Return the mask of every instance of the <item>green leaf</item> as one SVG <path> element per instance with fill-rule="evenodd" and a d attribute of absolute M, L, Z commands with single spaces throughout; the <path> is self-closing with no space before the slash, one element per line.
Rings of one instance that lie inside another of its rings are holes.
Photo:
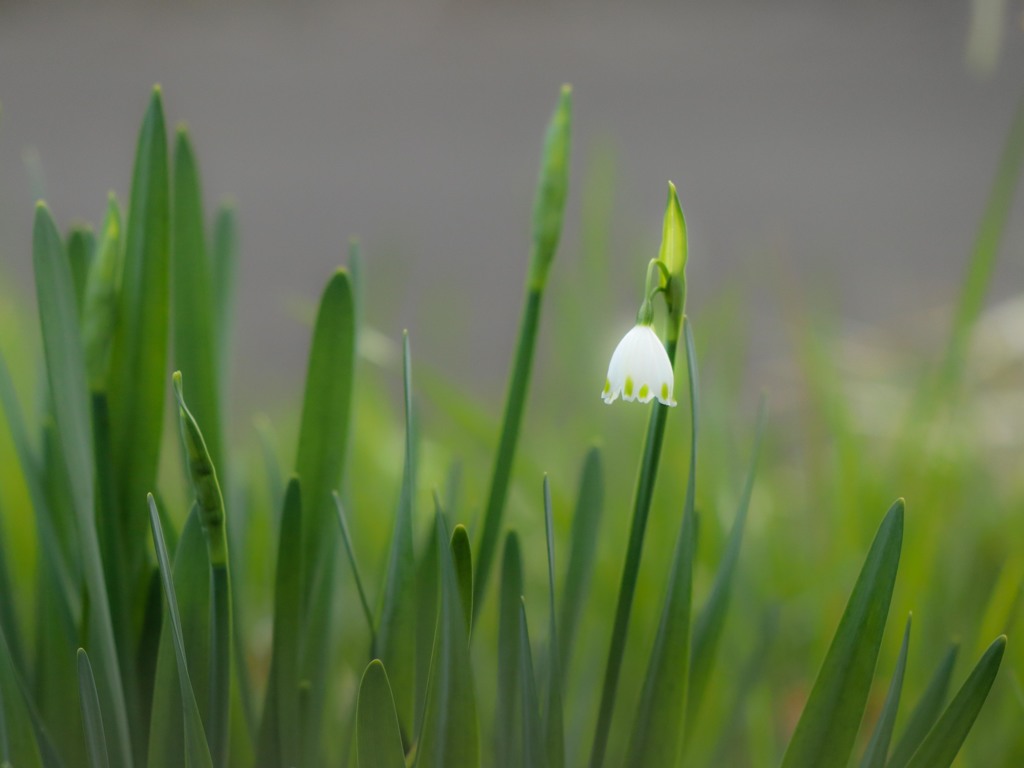
<path fill-rule="evenodd" d="M 33 233 L 33 258 L 47 372 L 60 446 L 60 458 L 69 480 L 81 549 L 82 563 L 90 606 L 89 645 L 95 655 L 99 691 L 106 722 L 112 724 L 112 752 L 118 765 L 132 766 L 132 754 L 128 716 L 118 657 L 95 525 L 93 444 L 82 345 L 76 313 L 70 270 L 60 237 L 49 211 L 44 204 L 38 204 Z"/>
<path fill-rule="evenodd" d="M 458 582 L 449 544 L 450 538 L 439 502 L 435 496 L 435 519 L 437 554 L 439 565 L 440 596 L 422 734 L 417 752 L 416 768 L 437 768 L 456 766 L 469 768 L 479 765 L 479 738 L 474 688 L 466 629 Z"/>
<path fill-rule="evenodd" d="M 173 330 L 173 367 L 182 372 L 189 382 L 190 406 L 196 421 L 202 425 L 206 445 L 215 466 L 223 467 L 222 420 L 220 410 L 220 366 L 218 356 L 226 351 L 218 346 L 219 334 L 216 323 L 211 264 L 207 254 L 203 215 L 204 210 L 199 172 L 187 128 L 179 125 L 176 134 L 173 162 L 173 203 L 171 207 Z"/>
<path fill-rule="evenodd" d="M 436 525 L 429 526 L 422 554 L 416 565 L 417 598 L 416 603 L 416 687 L 415 734 L 422 734 L 422 724 L 426 703 L 437 618 L 439 583 L 439 565 L 437 557 Z"/>
<path fill-rule="evenodd" d="M 146 518 L 143 512 L 146 496 L 154 487 L 162 437 L 169 333 L 170 227 L 168 152 L 161 90 L 155 88 L 140 130 L 135 159 L 124 246 L 123 273 L 111 363 L 109 390 L 112 453 L 120 528 L 123 532 L 126 591 L 142 589 L 146 567 Z M 117 616 L 119 624 L 129 618 Z"/>
<path fill-rule="evenodd" d="M 472 560 L 470 544 L 467 529 L 461 523 L 454 527 L 450 544 L 463 609 L 465 613 L 467 634 L 472 629 Z"/>
<path fill-rule="evenodd" d="M 68 257 L 71 270 L 76 306 L 81 317 L 84 300 L 87 278 L 94 258 L 95 248 L 95 238 L 90 226 L 74 226 L 69 233 L 67 243 Z"/>
<path fill-rule="evenodd" d="M 212 760 L 207 742 L 199 709 L 190 679 L 185 644 L 175 591 L 175 586 L 158 511 L 152 494 L 147 496 L 154 546 L 156 551 L 172 634 L 184 722 L 185 768 L 212 768 Z"/>
<path fill-rule="evenodd" d="M 496 712 L 494 721 L 495 733 L 495 767 L 500 768 L 519 768 L 522 764 L 521 718 L 519 672 L 520 617 L 523 588 L 522 566 L 518 536 L 515 532 L 508 532 L 505 538 L 500 589 L 498 640 L 498 670 Z"/>
<path fill-rule="evenodd" d="M 560 665 L 563 670 L 568 669 L 580 614 L 594 569 L 594 559 L 604 502 L 604 485 L 601 453 L 597 447 L 592 447 L 587 453 L 582 470 L 570 538 L 571 544 L 568 569 L 566 573 L 559 619 Z"/>
<path fill-rule="evenodd" d="M 0 630 L 0 764 L 5 768 L 12 766 L 16 768 L 42 768 L 42 761 L 25 701 L 18 684 L 17 675 L 6 639 Z"/>
<path fill-rule="evenodd" d="M 227 379 L 231 332 L 233 325 L 233 316 L 238 254 L 238 243 L 236 213 L 232 204 L 225 202 L 220 205 L 215 218 L 213 230 L 213 244 L 210 263 L 211 291 L 213 298 L 213 322 L 217 332 L 217 358 L 221 366 L 219 377 L 222 387 Z"/>
<path fill-rule="evenodd" d="M 987 649 L 967 679 L 914 755 L 910 763 L 910 768 L 945 768 L 952 764 L 972 727 L 987 697 L 999 668 L 1006 647 L 1006 636 L 998 636 Z"/>
<path fill-rule="evenodd" d="M 89 765 L 93 768 L 108 768 L 109 762 L 99 700 L 91 665 L 85 650 L 79 647 L 77 656 L 80 696 Z"/>
<path fill-rule="evenodd" d="M 208 722 L 211 696 L 211 568 L 203 528 L 198 510 L 193 506 L 181 534 L 173 561 L 173 580 L 177 598 L 176 609 L 185 654 L 189 661 L 189 682 L 203 722 Z M 182 735 L 185 724 L 177 656 L 177 641 L 173 625 L 165 619 L 162 623 L 153 688 L 153 699 L 149 733 L 148 768 L 179 768 L 187 761 Z"/>
<path fill-rule="evenodd" d="M 405 768 L 405 755 L 392 692 L 384 666 L 379 660 L 372 660 L 366 669 L 360 684 L 357 702 L 357 751 L 359 768 Z"/>
<path fill-rule="evenodd" d="M 533 212 L 533 235 L 527 283 L 527 293 L 520 324 L 515 356 L 509 382 L 499 446 L 495 458 L 487 504 L 485 508 L 474 581 L 474 621 L 480 610 L 489 580 L 492 563 L 501 532 L 501 524 L 530 380 L 542 298 L 549 270 L 560 239 L 565 201 L 567 196 L 571 137 L 572 106 L 571 89 L 567 84 L 562 89 L 558 106 L 548 125 Z"/>
<path fill-rule="evenodd" d="M 544 734 L 547 763 L 550 768 L 562 768 L 565 762 L 563 696 L 562 691 L 562 671 L 559 661 L 559 650 L 556 620 L 555 580 L 555 562 L 552 506 L 549 479 L 545 473 L 543 481 L 543 488 L 549 591 L 549 630 L 548 696 L 544 726 Z"/>
<path fill-rule="evenodd" d="M 687 704 L 687 735 L 693 731 L 714 663 L 718 644 L 724 626 L 732 591 L 732 585 L 737 566 L 756 473 L 765 420 L 764 400 L 762 398 L 758 411 L 753 449 L 745 483 L 726 549 L 716 575 L 708 600 L 697 616 L 694 624 L 690 665 L 690 677 Z"/>
<path fill-rule="evenodd" d="M 376 635 L 372 613 L 364 588 L 343 506 L 339 495 L 335 490 L 333 497 L 336 506 L 339 528 L 352 571 L 360 601 L 367 624 L 371 639 L 371 648 L 376 648 Z"/>
<path fill-rule="evenodd" d="M 539 708 L 539 697 L 536 687 L 524 600 L 520 597 L 519 612 L 519 676 L 522 688 L 520 697 L 521 703 L 522 739 L 524 755 L 524 764 L 533 768 L 546 768 L 548 764 Z"/>
<path fill-rule="evenodd" d="M 899 562 L 903 531 L 904 504 L 901 498 L 893 504 L 879 528 L 789 746 L 783 764 L 783 768 L 806 766 L 843 766 L 847 764 L 865 707 L 884 630 Z"/>
<path fill-rule="evenodd" d="M 681 525 L 678 535 L 658 630 L 650 656 L 644 685 L 635 719 L 628 752 L 630 765 L 674 765 L 679 757 L 683 732 L 690 656 L 690 630 L 693 566 L 696 544 L 695 494 L 698 423 L 698 381 L 695 352 L 690 322 L 684 321 L 684 333 L 689 381 L 691 428 L 689 471 Z"/>
<path fill-rule="evenodd" d="M 899 705 L 908 652 L 911 624 L 911 617 L 908 617 L 902 643 L 896 665 L 884 705 L 861 763 L 861 768 L 884 768 Z"/>
<path fill-rule="evenodd" d="M 304 635 L 300 658 L 300 676 L 308 685 L 305 714 L 300 721 L 303 737 L 303 759 L 314 765 L 319 761 L 322 725 L 335 629 L 333 611 L 335 582 L 334 573 L 338 538 L 336 517 L 331 494 L 340 485 L 349 437 L 356 332 L 351 284 L 347 272 L 339 269 L 329 281 L 322 295 L 310 350 L 296 461 L 296 473 L 302 480 L 302 550 L 306 571 L 303 601 Z"/>
<path fill-rule="evenodd" d="M 301 765 L 299 710 L 299 661 L 303 624 L 301 608 L 305 574 L 301 546 L 302 524 L 302 498 L 299 479 L 294 477 L 288 482 L 280 525 L 275 582 L 273 624 L 273 646 L 265 701 L 257 748 L 258 766 L 286 766 Z"/>
<path fill-rule="evenodd" d="M 911 713 L 899 739 L 893 748 L 887 764 L 888 768 L 905 768 L 927 735 L 939 716 L 947 695 L 959 648 L 958 644 L 951 644 L 932 676 L 921 698 Z"/>
<path fill-rule="evenodd" d="M 90 389 L 95 392 L 107 389 L 112 344 L 116 330 L 119 292 L 118 279 L 122 268 L 121 259 L 121 211 L 116 197 L 111 192 L 97 256 L 92 263 L 87 276 L 83 304 L 82 334 Z"/>
<path fill-rule="evenodd" d="M 403 395 L 405 422 L 404 467 L 400 498 L 392 536 L 383 597 L 383 605 L 373 654 L 379 657 L 388 670 L 395 694 L 399 723 L 407 740 L 412 731 L 415 682 L 416 604 L 417 596 L 412 527 L 416 482 L 415 459 L 413 451 L 413 427 L 411 361 L 408 332 L 403 334 Z"/>

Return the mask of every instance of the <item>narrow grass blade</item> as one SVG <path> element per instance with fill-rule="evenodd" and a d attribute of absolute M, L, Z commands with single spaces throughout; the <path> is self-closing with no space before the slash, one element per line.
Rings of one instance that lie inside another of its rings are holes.
<path fill-rule="evenodd" d="M 952 764 L 983 706 L 999 669 L 1006 645 L 1006 636 L 1000 636 L 991 644 L 910 761 L 909 768 L 946 768 Z"/>
<path fill-rule="evenodd" d="M 300 676 L 308 683 L 304 715 L 300 718 L 304 761 L 315 765 L 320 759 L 321 733 L 335 628 L 334 611 L 335 569 L 338 533 L 331 492 L 340 486 L 349 436 L 356 332 L 351 284 L 347 272 L 338 269 L 329 281 L 322 295 L 310 350 L 295 469 L 302 482 L 302 555 L 306 570 L 302 603 L 304 628 L 300 656 Z"/>
<path fill-rule="evenodd" d="M 467 637 L 472 627 L 472 601 L 473 597 L 472 582 L 472 558 L 468 532 L 464 525 L 459 524 L 454 527 L 450 544 L 461 600 L 467 624 Z"/>
<path fill-rule="evenodd" d="M 94 257 L 95 247 L 95 237 L 90 226 L 74 226 L 68 234 L 67 243 L 68 257 L 71 270 L 76 305 L 80 318 L 84 305 L 84 300 L 87 278 Z"/>
<path fill-rule="evenodd" d="M 124 259 L 109 386 L 112 461 L 115 469 L 119 526 L 124 533 L 122 558 L 126 564 L 126 590 L 142 588 L 146 554 L 146 518 L 143 512 L 146 496 L 154 486 L 161 442 L 165 402 L 170 300 L 170 202 L 167 140 L 161 90 L 155 88 L 142 124 L 137 144 L 124 245 Z M 123 650 L 129 657 L 135 650 L 129 646 Z M 118 617 L 120 624 L 128 617 Z"/>
<path fill-rule="evenodd" d="M 302 765 L 299 735 L 299 660 L 303 623 L 301 608 L 305 574 L 301 548 L 303 508 L 299 479 L 293 476 L 287 487 L 280 526 L 275 582 L 273 623 L 273 646 L 265 701 L 257 748 L 257 764 L 263 766 L 283 766 Z"/>
<path fill-rule="evenodd" d="M 236 213 L 233 204 L 226 202 L 220 205 L 215 218 L 213 230 L 213 244 L 210 263 L 211 289 L 214 310 L 213 322 L 217 332 L 217 358 L 221 365 L 219 378 L 223 387 L 227 377 L 228 352 L 230 348 L 229 342 L 233 325 L 233 316 L 238 254 L 238 243 Z"/>
<path fill-rule="evenodd" d="M 952 644 L 949 648 L 933 674 L 921 698 L 911 713 L 900 737 L 893 748 L 887 764 L 888 768 L 905 768 L 929 732 L 939 716 L 947 695 L 959 648 L 958 644 Z"/>
<path fill-rule="evenodd" d="M 903 530 L 904 504 L 902 499 L 893 504 L 880 526 L 788 748 L 782 768 L 843 766 L 847 764 L 865 707 L 884 630 L 899 562 Z"/>
<path fill-rule="evenodd" d="M 393 687 L 400 726 L 407 742 L 412 732 L 415 682 L 416 602 L 416 588 L 412 525 L 416 483 L 413 424 L 411 365 L 408 332 L 403 334 L 403 399 L 405 419 L 404 469 L 399 502 L 392 536 L 384 590 L 382 611 L 376 637 L 377 643 L 373 654 L 380 658 L 388 671 Z"/>
<path fill-rule="evenodd" d="M 524 601 L 520 597 L 518 626 L 519 634 L 519 678 L 521 682 L 521 704 L 522 740 L 524 756 L 524 764 L 534 768 L 548 768 L 547 754 L 540 714 L 539 698 L 536 686 Z"/>
<path fill-rule="evenodd" d="M 422 734 L 417 752 L 416 768 L 444 768 L 448 766 L 479 766 L 479 738 L 474 688 L 465 621 L 457 577 L 449 543 L 450 538 L 438 500 L 435 495 L 435 518 L 437 553 L 439 566 L 440 598 Z"/>
<path fill-rule="evenodd" d="M 498 768 L 519 768 L 522 764 L 522 742 L 519 669 L 520 620 L 521 600 L 524 591 L 520 548 L 517 534 L 513 531 L 506 534 L 503 550 L 499 611 L 497 673 L 497 697 L 494 723 L 495 731 L 495 744 L 494 765 Z"/>
<path fill-rule="evenodd" d="M 42 768 L 41 756 L 27 708 L 18 684 L 17 675 L 6 639 L 0 630 L 0 766 L 18 768 Z"/>
<path fill-rule="evenodd" d="M 487 503 L 485 508 L 474 581 L 474 621 L 482 605 L 499 537 L 518 436 L 527 398 L 542 300 L 549 270 L 559 242 L 568 187 L 569 165 L 571 146 L 572 96 L 570 86 L 563 86 L 558 105 L 548 125 L 534 205 L 532 243 L 525 301 L 503 417 L 501 435 L 493 469 Z"/>
<path fill-rule="evenodd" d="M 912 617 L 908 617 L 901 647 L 893 675 L 884 705 L 861 763 L 861 768 L 884 768 L 899 705 L 907 658 Z"/>
<path fill-rule="evenodd" d="M 161 577 L 174 646 L 184 723 L 185 765 L 189 768 L 212 768 L 212 760 L 207 742 L 199 709 L 190 679 L 184 639 L 175 591 L 175 587 L 159 515 L 153 495 L 147 497 L 150 513 L 150 521 Z"/>
<path fill-rule="evenodd" d="M 355 554 L 345 513 L 339 494 L 335 490 L 333 497 L 337 513 L 339 528 L 352 571 L 361 605 L 367 624 L 371 639 L 371 648 L 376 648 L 376 636 L 373 617 L 366 595 Z"/>
<path fill-rule="evenodd" d="M 415 734 L 421 733 L 424 713 L 427 701 L 428 682 L 430 677 L 434 638 L 436 629 L 439 586 L 439 566 L 437 554 L 436 526 L 430 525 L 422 554 L 416 565 L 417 600 L 416 607 L 416 706 Z"/>
<path fill-rule="evenodd" d="M 690 656 L 690 628 L 693 567 L 696 545 L 695 491 L 698 424 L 698 382 L 695 353 L 690 322 L 686 321 L 683 328 L 686 347 L 691 425 L 689 470 L 683 512 L 659 626 L 652 651 L 630 741 L 628 763 L 632 765 L 674 765 L 679 757 L 683 732 Z"/>
<path fill-rule="evenodd" d="M 77 656 L 78 660 L 79 686 L 87 751 L 90 768 L 109 768 L 109 762 L 99 700 L 91 665 L 84 649 L 79 648 Z"/>
<path fill-rule="evenodd" d="M 550 768 L 563 768 L 565 761 L 564 724 L 562 681 L 556 620 L 555 577 L 555 562 L 552 506 L 549 479 L 546 473 L 543 480 L 543 488 L 549 591 L 549 629 L 547 705 L 545 710 L 544 733 L 547 763 Z"/>
<path fill-rule="evenodd" d="M 560 664 L 563 671 L 568 669 L 580 614 L 594 569 L 594 561 L 604 502 L 604 478 L 600 451 L 596 446 L 588 451 L 582 470 L 570 538 L 571 544 L 568 568 L 566 574 L 559 617 Z"/>
<path fill-rule="evenodd" d="M 95 524 L 93 443 L 85 377 L 84 358 L 75 307 L 70 271 L 58 231 L 47 208 L 41 203 L 36 210 L 33 238 L 33 257 L 47 371 L 63 465 L 67 473 L 81 547 L 82 564 L 90 607 L 89 646 L 94 649 L 101 702 L 106 714 L 105 721 L 111 724 L 112 751 L 118 764 L 130 767 L 133 763 L 128 715 L 101 559 Z"/>
<path fill-rule="evenodd" d="M 357 702 L 357 752 L 358 768 L 405 768 L 405 755 L 392 693 L 385 668 L 379 660 L 372 660 L 364 673 L 360 684 Z"/>
<path fill-rule="evenodd" d="M 745 483 L 726 549 L 719 567 L 707 602 L 697 616 L 694 624 L 690 668 L 690 677 L 686 711 L 687 733 L 692 733 L 714 664 L 718 644 L 724 626 L 732 591 L 732 585 L 737 566 L 756 473 L 765 420 L 764 400 L 762 398 L 758 411 L 753 449 Z"/>
<path fill-rule="evenodd" d="M 173 563 L 173 578 L 176 597 L 176 611 L 185 655 L 189 662 L 189 682 L 203 722 L 209 722 L 212 681 L 211 674 L 211 567 L 199 511 L 193 507 L 182 530 Z M 186 714 L 183 708 L 176 636 L 174 626 L 164 617 L 160 631 L 159 647 L 154 675 L 148 751 L 148 768 L 180 768 L 187 759 L 182 738 Z"/>
<path fill-rule="evenodd" d="M 89 385 L 92 392 L 105 392 L 107 388 L 112 345 L 117 325 L 119 278 L 122 268 L 121 257 L 121 241 L 122 233 L 120 205 L 112 192 L 108 199 L 108 205 L 97 255 L 90 267 L 86 282 L 83 310 L 82 331 Z"/>
<path fill-rule="evenodd" d="M 202 193 L 199 171 L 187 129 L 180 125 L 176 132 L 173 160 L 173 203 L 171 207 L 173 330 L 173 367 L 182 372 L 189 382 L 190 408 L 197 422 L 202 425 L 206 445 L 215 466 L 223 467 L 222 423 L 220 409 L 219 355 L 225 352 L 218 344 L 211 264 L 207 254 Z"/>

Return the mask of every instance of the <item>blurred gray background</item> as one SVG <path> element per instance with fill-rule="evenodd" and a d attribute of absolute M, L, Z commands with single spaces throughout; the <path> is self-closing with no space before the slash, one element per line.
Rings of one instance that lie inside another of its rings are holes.
<path fill-rule="evenodd" d="M 41 170 L 46 195 L 62 226 L 77 218 L 99 220 L 108 188 L 127 198 L 135 136 L 153 84 L 162 83 L 169 122 L 188 121 L 199 155 L 208 207 L 227 195 L 236 200 L 241 223 L 236 369 L 243 380 L 259 374 L 260 401 L 286 390 L 297 399 L 309 332 L 302 319 L 354 234 L 362 239 L 370 272 L 368 319 L 391 337 L 410 327 L 415 350 L 497 403 L 515 336 L 528 245 L 530 209 L 543 129 L 563 81 L 575 85 L 575 153 L 566 234 L 555 275 L 581 260 L 580 212 L 583 189 L 595 167 L 615 167 L 608 270 L 619 297 L 596 328 L 628 328 L 648 260 L 657 244 L 667 179 L 675 180 L 691 226 L 691 307 L 694 314 L 726 290 L 748 291 L 755 309 L 742 324 L 767 355 L 786 355 L 783 327 L 797 304 L 823 302 L 848 322 L 895 329 L 952 302 L 1018 98 L 1024 91 L 1024 38 L 1020 3 L 1007 0 L 832 3 L 723 1 L 706 3 L 388 2 L 362 4 L 294 3 L 287 9 L 262 3 L 118 5 L 0 3 L 0 271 L 11 294 L 31 301 L 30 239 L 33 186 L 24 158 Z M 1024 220 L 1017 205 L 1005 243 L 994 298 L 1014 294 L 1024 283 Z M 606 360 L 596 361 L 595 398 Z"/>

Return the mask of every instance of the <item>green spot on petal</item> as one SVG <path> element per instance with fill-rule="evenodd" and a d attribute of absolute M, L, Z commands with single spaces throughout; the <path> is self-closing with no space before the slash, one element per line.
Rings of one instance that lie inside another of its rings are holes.
<path fill-rule="evenodd" d="M 604 386 L 603 393 L 606 394 L 610 393 L 611 389 L 611 385 L 609 380 L 607 378 Z"/>
<path fill-rule="evenodd" d="M 624 392 L 627 397 L 631 397 L 633 394 L 633 389 L 634 385 L 631 377 L 627 377 L 625 381 Z"/>
<path fill-rule="evenodd" d="M 663 383 L 661 389 L 661 400 L 666 401 L 669 399 L 669 391 L 667 383 Z"/>
<path fill-rule="evenodd" d="M 647 398 L 649 392 L 649 388 L 645 383 L 640 389 L 638 395 L 641 400 Z"/>

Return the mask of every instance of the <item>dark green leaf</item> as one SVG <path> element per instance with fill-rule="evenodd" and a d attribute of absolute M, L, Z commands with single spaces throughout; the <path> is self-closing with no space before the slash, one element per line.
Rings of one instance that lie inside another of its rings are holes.
<path fill-rule="evenodd" d="M 342 502 L 338 493 L 334 491 L 333 496 L 336 507 L 340 531 L 347 556 L 349 560 L 360 601 L 371 638 L 371 648 L 376 648 L 376 637 L 372 613 L 367 599 L 355 554 Z"/>
<path fill-rule="evenodd" d="M 78 670 L 81 705 L 88 757 L 91 768 L 108 768 L 109 762 L 99 700 L 91 665 L 84 649 L 78 648 Z"/>
<path fill-rule="evenodd" d="M 539 708 L 539 698 L 536 686 L 524 601 L 520 597 L 519 614 L 519 677 L 521 684 L 521 706 L 522 740 L 524 756 L 524 765 L 533 768 L 544 768 L 548 765 Z"/>
<path fill-rule="evenodd" d="M 93 392 L 107 391 L 111 349 L 116 329 L 118 306 L 118 282 L 122 267 L 121 260 L 121 211 L 116 197 L 111 192 L 97 256 L 90 267 L 86 282 L 83 310 L 82 331 L 89 385 Z"/>
<path fill-rule="evenodd" d="M 544 734 L 547 763 L 550 768 L 562 768 L 565 762 L 563 696 L 562 693 L 562 672 L 559 662 L 559 650 L 556 620 L 555 579 L 555 562 L 552 506 L 549 479 L 545 473 L 543 481 L 543 488 L 549 591 L 549 629 L 547 705 L 545 713 Z"/>
<path fill-rule="evenodd" d="M 467 624 L 467 633 L 471 631 L 472 619 L 472 560 L 470 544 L 467 529 L 459 523 L 453 530 L 451 541 L 451 550 L 462 604 Z"/>
<path fill-rule="evenodd" d="M 94 258 L 95 248 L 95 237 L 90 226 L 74 226 L 69 233 L 67 243 L 68 257 L 71 271 L 77 310 L 80 317 L 83 309 L 87 278 Z"/>
<path fill-rule="evenodd" d="M 931 678 L 921 698 L 911 713 L 900 737 L 893 748 L 887 764 L 888 768 L 903 768 L 908 764 L 939 716 L 947 695 L 959 648 L 958 643 L 950 645 Z"/>
<path fill-rule="evenodd" d="M 520 612 L 523 589 L 522 567 L 518 537 L 515 532 L 509 532 L 505 538 L 500 589 L 498 640 L 498 675 L 495 723 L 495 765 L 499 768 L 518 768 L 522 765 L 521 718 L 519 675 Z"/>
<path fill-rule="evenodd" d="M 6 639 L 0 630 L 0 765 L 18 768 L 42 768 L 40 753 L 24 699 L 17 680 L 17 675 Z"/>
<path fill-rule="evenodd" d="M 357 705 L 357 734 L 358 768 L 405 768 L 405 758 L 400 730 L 391 689 L 384 666 L 379 660 L 372 660 L 365 671 L 360 684 Z"/>
<path fill-rule="evenodd" d="M 238 242 L 236 216 L 233 204 L 223 202 L 218 209 L 214 224 L 210 267 L 214 314 L 212 319 L 217 332 L 217 358 L 221 366 L 219 377 L 222 387 L 227 378 L 229 343 L 233 326 L 233 317 L 238 251 Z"/>
<path fill-rule="evenodd" d="M 884 768 L 899 705 L 907 658 L 912 617 L 908 617 L 901 647 L 893 675 L 884 705 L 861 763 L 861 768 Z"/>
<path fill-rule="evenodd" d="M 883 634 L 899 562 L 903 530 L 904 504 L 902 499 L 893 504 L 879 528 L 788 749 L 783 764 L 784 768 L 843 766 L 847 764 L 865 707 Z"/>

